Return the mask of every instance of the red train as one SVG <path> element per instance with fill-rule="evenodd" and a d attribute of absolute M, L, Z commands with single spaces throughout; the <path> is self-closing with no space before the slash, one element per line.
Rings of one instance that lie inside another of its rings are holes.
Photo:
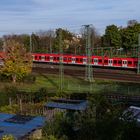
<path fill-rule="evenodd" d="M 115 57 L 113 58 L 98 56 L 92 56 L 92 60 L 91 65 L 96 66 L 113 67 L 123 68 L 127 68 L 136 69 L 137 67 L 138 62 L 138 58 L 119 58 Z M 33 58 L 33 61 L 36 62 L 41 62 L 52 63 L 56 64 L 60 62 L 60 54 L 48 54 L 34 53 L 32 54 Z M 87 63 L 87 58 L 86 56 L 74 55 L 63 55 L 62 58 L 61 62 L 64 64 L 82 65 L 86 65 Z"/>

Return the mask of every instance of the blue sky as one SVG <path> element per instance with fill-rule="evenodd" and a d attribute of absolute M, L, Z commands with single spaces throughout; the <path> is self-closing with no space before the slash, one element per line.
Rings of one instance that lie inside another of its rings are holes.
<path fill-rule="evenodd" d="M 28 33 L 35 32 L 41 30 L 54 29 L 59 27 L 63 27 L 71 30 L 76 32 L 80 29 L 81 25 L 89 24 L 93 24 L 97 30 L 100 34 L 104 33 L 104 31 L 106 26 L 111 24 L 115 24 L 119 26 L 126 26 L 128 20 L 133 19 L 140 21 L 140 14 L 139 16 L 140 10 L 140 0 L 1 0 L 0 3 L 0 33 L 1 35 L 5 34 L 18 33 Z"/>

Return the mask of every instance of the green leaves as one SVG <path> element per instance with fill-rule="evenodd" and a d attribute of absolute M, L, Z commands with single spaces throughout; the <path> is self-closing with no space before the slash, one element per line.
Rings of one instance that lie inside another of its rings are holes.
<path fill-rule="evenodd" d="M 105 34 L 103 37 L 103 46 L 112 47 L 119 48 L 121 45 L 121 36 L 119 28 L 115 25 L 110 25 L 106 27 Z"/>
<path fill-rule="evenodd" d="M 106 27 L 105 33 L 102 37 L 102 46 L 105 47 L 123 48 L 126 50 L 130 50 L 134 45 L 138 44 L 138 35 L 140 32 L 140 23 L 134 22 L 136 23 L 130 24 L 127 25 L 129 26 L 122 28 L 122 27 L 120 28 L 115 25 L 110 25 Z"/>
<path fill-rule="evenodd" d="M 132 26 L 129 26 L 126 28 L 121 29 L 122 42 L 123 48 L 128 49 L 132 48 L 133 45 L 138 44 L 138 35 L 140 32 L 140 23 L 137 23 Z"/>

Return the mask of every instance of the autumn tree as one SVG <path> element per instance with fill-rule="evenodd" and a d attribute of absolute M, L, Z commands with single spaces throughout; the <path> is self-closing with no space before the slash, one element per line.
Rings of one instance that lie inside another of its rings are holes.
<path fill-rule="evenodd" d="M 3 135 L 2 138 L 2 140 L 14 140 L 15 139 L 14 136 L 10 135 Z"/>
<path fill-rule="evenodd" d="M 11 77 L 13 82 L 15 83 L 17 80 L 22 78 L 31 72 L 32 64 L 32 58 L 31 54 L 27 53 L 25 47 L 24 49 L 23 45 L 13 40 L 8 40 L 6 43 L 5 53 L 4 60 L 4 65 L 1 69 L 0 72 L 6 75 Z"/>

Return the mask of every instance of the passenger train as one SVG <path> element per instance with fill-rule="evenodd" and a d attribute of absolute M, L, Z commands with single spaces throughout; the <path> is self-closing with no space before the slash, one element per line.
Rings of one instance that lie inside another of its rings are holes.
<path fill-rule="evenodd" d="M 60 63 L 60 60 L 63 64 L 80 65 L 86 65 L 87 63 L 87 56 L 73 55 L 62 55 L 62 56 L 59 54 L 48 54 L 34 53 L 32 54 L 33 58 L 33 62 L 37 62 L 50 63 L 56 64 Z M 103 56 L 92 56 L 91 61 L 91 65 L 93 66 L 108 67 L 121 68 L 136 69 L 138 64 L 138 58 L 117 58 L 119 57 L 110 58 L 106 56 L 102 57 Z"/>

